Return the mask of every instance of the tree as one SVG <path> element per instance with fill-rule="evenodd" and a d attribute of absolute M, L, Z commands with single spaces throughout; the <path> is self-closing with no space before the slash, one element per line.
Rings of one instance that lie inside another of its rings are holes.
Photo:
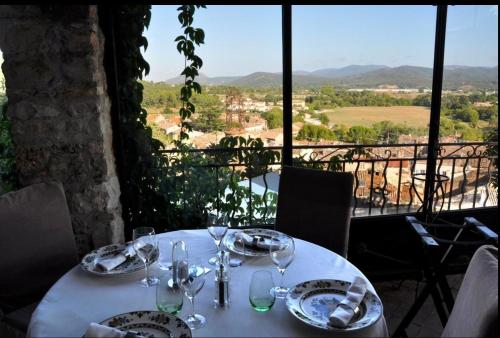
<path fill-rule="evenodd" d="M 262 117 L 266 120 L 268 128 L 271 129 L 279 128 L 283 127 L 283 111 L 279 108 L 275 107 L 270 110 L 270 111 L 262 113 Z"/>
<path fill-rule="evenodd" d="M 328 117 L 325 113 L 321 113 L 317 115 L 319 116 L 318 117 L 320 121 L 323 125 L 328 125 L 330 121 Z"/>
<path fill-rule="evenodd" d="M 423 94 L 425 95 L 419 95 L 413 99 L 413 105 L 419 106 L 430 107 L 431 105 L 431 95 L 427 94 Z"/>
<path fill-rule="evenodd" d="M 213 106 L 209 106 L 203 108 L 199 113 L 199 117 L 193 121 L 192 125 L 195 130 L 203 131 L 204 132 L 223 131 L 225 127 L 224 121 L 220 119 L 220 114 L 221 116 L 222 111 L 221 107 Z"/>
<path fill-rule="evenodd" d="M 477 123 L 479 119 L 479 113 L 474 109 L 470 107 L 467 107 L 467 108 L 456 110 L 452 112 L 452 117 L 453 119 L 471 123 L 472 126 L 476 126 Z"/>
<path fill-rule="evenodd" d="M 353 126 L 349 129 L 348 133 L 348 137 L 349 141 L 354 143 L 361 144 L 371 144 L 376 142 L 377 141 L 377 137 L 376 133 L 373 129 L 363 126 Z"/>
<path fill-rule="evenodd" d="M 335 140 L 336 138 L 334 132 L 326 127 L 319 125 L 318 127 L 317 125 L 305 124 L 300 130 L 297 136 L 297 140 L 307 140 L 311 141 L 330 140 Z"/>

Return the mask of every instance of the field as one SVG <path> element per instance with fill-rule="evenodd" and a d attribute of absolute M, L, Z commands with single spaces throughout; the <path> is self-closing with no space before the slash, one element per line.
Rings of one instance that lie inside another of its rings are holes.
<path fill-rule="evenodd" d="M 430 112 L 429 108 L 417 106 L 393 106 L 389 107 L 367 106 L 361 107 L 346 107 L 323 111 L 330 118 L 330 124 L 343 124 L 349 127 L 355 125 L 371 126 L 373 123 L 386 120 L 396 123 L 405 123 L 409 126 L 414 127 L 427 127 L 429 120 Z"/>

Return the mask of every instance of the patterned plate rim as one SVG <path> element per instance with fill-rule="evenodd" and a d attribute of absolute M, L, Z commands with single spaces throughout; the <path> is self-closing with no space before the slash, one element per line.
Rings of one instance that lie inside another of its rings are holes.
<path fill-rule="evenodd" d="M 85 271 L 95 275 L 102 276 L 114 276 L 128 274 L 144 269 L 144 263 L 135 268 L 126 271 L 116 272 L 97 271 L 95 270 L 89 269 L 86 265 L 85 261 L 89 256 L 98 254 L 100 250 L 101 251 L 105 250 L 105 248 L 113 246 L 118 246 L 117 251 L 122 250 L 127 245 L 133 244 L 131 240 L 130 242 L 116 244 L 112 244 L 100 247 L 91 251 L 84 256 L 80 262 L 80 267 Z M 159 252 L 156 248 L 156 252 L 153 260 L 150 261 L 148 265 L 149 266 L 156 262 L 159 256 Z"/>
<path fill-rule="evenodd" d="M 237 254 L 246 256 L 251 257 L 262 257 L 270 255 L 268 252 L 245 252 L 245 254 L 240 250 L 235 250 L 236 246 L 234 244 L 234 239 L 237 233 L 241 231 L 246 233 L 249 232 L 269 232 L 273 233 L 277 235 L 284 235 L 283 233 L 275 230 L 262 228 L 252 228 L 248 229 L 244 229 L 232 232 L 224 237 L 223 242 L 224 246 L 230 251 Z"/>
<path fill-rule="evenodd" d="M 158 311 L 152 310 L 139 310 L 135 311 L 131 311 L 115 315 L 107 318 L 99 322 L 99 324 L 103 325 L 103 323 L 104 323 L 111 320 L 116 317 L 130 315 L 136 313 L 142 312 L 148 315 L 153 314 L 162 314 L 172 318 L 179 319 L 184 325 L 184 329 L 186 329 L 188 334 L 189 335 L 185 338 L 192 338 L 192 334 L 191 330 L 184 320 L 181 318 L 169 313 L 165 312 Z M 171 331 L 173 330 L 168 330 Z"/>
<path fill-rule="evenodd" d="M 348 285 L 352 283 L 347 281 L 334 279 L 318 279 L 314 280 L 310 280 L 302 282 L 298 284 L 291 288 L 286 296 L 285 300 L 287 309 L 293 316 L 301 321 L 306 324 L 310 326 L 330 331 L 345 332 L 351 332 L 356 331 L 367 328 L 373 325 L 378 322 L 383 313 L 383 305 L 381 301 L 378 296 L 373 293 L 368 289 L 365 296 L 362 301 L 364 302 L 368 312 L 369 307 L 377 306 L 379 310 L 377 315 L 366 323 L 366 325 L 355 327 L 340 328 L 331 326 L 324 326 L 320 323 L 316 321 L 312 320 L 307 321 L 302 318 L 295 313 L 292 308 L 293 304 L 290 303 L 298 301 L 292 299 L 291 296 L 292 291 L 301 286 L 305 283 L 328 282 L 332 283 L 344 283 Z M 370 304 L 369 300 L 373 300 L 376 305 Z M 301 310 L 301 314 L 305 317 L 305 315 Z M 295 299 L 299 299 L 302 297 L 300 296 Z M 358 322 L 362 319 L 360 319 L 356 322 Z M 335 286 L 331 287 L 334 288 Z"/>

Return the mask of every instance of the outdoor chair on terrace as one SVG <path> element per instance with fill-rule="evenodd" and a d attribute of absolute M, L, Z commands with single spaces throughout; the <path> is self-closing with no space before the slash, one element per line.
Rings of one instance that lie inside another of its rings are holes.
<path fill-rule="evenodd" d="M 0 246 L 2 253 L 0 260 L 0 270 L 2 274 L 0 281 L 0 320 L 19 331 L 26 332 L 31 316 L 39 300 L 52 285 L 56 281 L 67 271 L 78 263 L 77 253 L 70 216 L 62 184 L 57 182 L 49 182 L 32 185 L 16 191 L 0 196 Z"/>
<path fill-rule="evenodd" d="M 329 249 L 346 258 L 347 254 L 353 190 L 354 176 L 350 173 L 325 171 L 284 166 L 281 171 L 276 218 L 276 230 L 284 232 L 294 237 L 309 241 Z"/>

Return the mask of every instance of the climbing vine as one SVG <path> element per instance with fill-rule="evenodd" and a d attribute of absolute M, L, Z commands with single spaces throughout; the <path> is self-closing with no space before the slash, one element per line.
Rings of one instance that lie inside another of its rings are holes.
<path fill-rule="evenodd" d="M 202 59 L 195 53 L 195 45 L 203 44 L 205 36 L 204 31 L 200 28 L 195 28 L 192 26 L 194 19 L 194 14 L 197 8 L 207 8 L 203 5 L 183 5 L 178 8 L 179 13 L 178 17 L 179 21 L 184 29 L 184 34 L 179 36 L 175 39 L 179 53 L 183 54 L 185 59 L 185 67 L 181 74 L 184 75 L 184 84 L 180 92 L 180 98 L 182 105 L 179 111 L 182 120 L 180 136 L 181 140 L 188 138 L 188 132 L 192 130 L 190 123 L 186 121 L 195 111 L 195 106 L 190 100 L 193 92 L 201 93 L 202 89 L 199 83 L 194 80 L 199 73 L 198 70 L 202 67 L 203 63 Z"/>

